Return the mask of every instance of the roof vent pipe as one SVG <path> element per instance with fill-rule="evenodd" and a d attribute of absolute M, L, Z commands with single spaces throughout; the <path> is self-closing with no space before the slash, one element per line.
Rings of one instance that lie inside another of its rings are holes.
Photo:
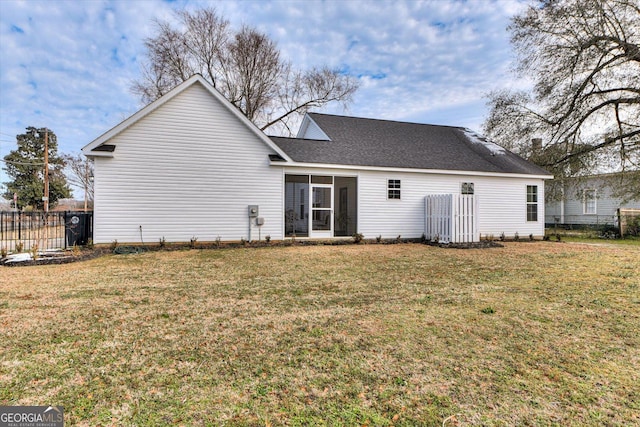
<path fill-rule="evenodd" d="M 534 153 L 538 151 L 542 150 L 542 139 L 540 138 L 533 138 L 531 141 L 531 146 L 532 150 Z"/>

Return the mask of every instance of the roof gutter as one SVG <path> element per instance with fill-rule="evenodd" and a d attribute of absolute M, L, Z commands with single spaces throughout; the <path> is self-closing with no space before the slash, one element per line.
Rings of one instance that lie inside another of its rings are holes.
<path fill-rule="evenodd" d="M 412 173 L 429 174 L 465 176 L 473 175 L 474 176 L 500 177 L 519 178 L 544 179 L 554 179 L 553 175 L 532 174 L 510 173 L 489 172 L 475 171 L 452 170 L 430 169 L 420 169 L 392 167 L 370 166 L 350 165 L 332 164 L 310 163 L 287 162 L 277 161 L 270 161 L 271 166 L 298 168 L 329 169 L 354 170 L 375 171 L 401 173 Z"/>

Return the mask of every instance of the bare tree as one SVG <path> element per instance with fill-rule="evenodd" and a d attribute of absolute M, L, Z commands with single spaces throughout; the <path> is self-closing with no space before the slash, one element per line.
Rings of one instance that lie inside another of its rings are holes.
<path fill-rule="evenodd" d="M 261 122 L 260 114 L 276 99 L 278 87 L 285 65 L 281 59 L 275 43 L 266 36 L 251 28 L 244 26 L 235 36 L 233 40 L 228 44 L 228 56 L 225 69 L 226 73 L 224 80 L 225 86 L 225 92 L 230 100 L 251 120 L 255 122 Z"/>
<path fill-rule="evenodd" d="M 516 72 L 534 81 L 533 91 L 527 92 L 496 92 L 490 95 L 490 113 L 485 125 L 485 132 L 496 141 L 530 158 L 560 177 L 583 175 L 604 170 L 634 171 L 640 169 L 640 7 L 636 0 L 545 0 L 528 8 L 525 12 L 514 18 L 509 28 L 512 35 L 512 43 L 518 55 Z M 530 142 L 532 138 L 542 138 L 545 144 L 534 153 Z M 640 195 L 640 186 L 632 187 Z"/>
<path fill-rule="evenodd" d="M 84 208 L 85 212 L 89 208 L 89 204 L 93 202 L 94 198 L 94 165 L 93 160 L 88 158 L 81 154 L 66 154 L 62 156 L 66 165 L 66 171 L 67 181 L 70 185 L 83 191 L 84 195 Z"/>
<path fill-rule="evenodd" d="M 332 102 L 349 103 L 358 87 L 357 80 L 325 67 L 308 70 L 295 70 L 290 62 L 283 59 L 275 43 L 266 35 L 247 25 L 235 32 L 229 27 L 229 22 L 219 16 L 213 7 L 192 12 L 184 11 L 176 12 L 180 28 L 175 28 L 167 22 L 156 22 L 156 35 L 146 40 L 147 55 L 141 79 L 134 82 L 132 89 L 145 102 L 151 102 L 194 74 L 199 73 L 204 77 L 247 117 L 263 130 L 268 128 L 291 134 L 292 124 L 311 108 L 318 108 Z"/>

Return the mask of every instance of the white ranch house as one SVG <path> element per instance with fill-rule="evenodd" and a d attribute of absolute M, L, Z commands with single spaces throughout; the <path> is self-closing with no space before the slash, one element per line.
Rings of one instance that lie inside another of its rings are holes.
<path fill-rule="evenodd" d="M 231 241 L 264 239 L 268 234 L 274 241 L 290 238 L 343 238 L 358 232 L 369 238 L 380 236 L 384 238 L 418 238 L 427 232 L 427 237 L 445 239 L 440 229 L 443 219 L 425 208 L 427 196 L 448 195 L 470 206 L 465 212 L 447 211 L 452 206 L 435 205 L 438 215 L 448 215 L 450 229 L 467 214 L 471 233 L 465 240 L 477 240 L 481 235 L 544 236 L 544 180 L 553 178 L 547 172 L 464 128 L 418 124 L 310 113 L 304 119 L 296 138 L 268 137 L 200 76 L 196 75 L 85 146 L 82 152 L 95 159 L 94 243 L 127 242 L 153 241 L 184 242 L 196 237 L 200 241 Z"/>
<path fill-rule="evenodd" d="M 640 199 L 636 198 L 625 201 L 620 195 L 616 194 L 620 187 L 624 188 L 622 181 L 623 177 L 622 173 L 609 173 L 566 180 L 561 190 L 562 197 L 558 200 L 548 201 L 545 206 L 545 221 L 548 226 L 562 225 L 570 227 L 614 225 L 618 227 L 618 209 L 628 209 L 640 210 Z M 625 174 L 636 176 L 636 182 L 640 180 L 640 171 L 630 172 Z"/>

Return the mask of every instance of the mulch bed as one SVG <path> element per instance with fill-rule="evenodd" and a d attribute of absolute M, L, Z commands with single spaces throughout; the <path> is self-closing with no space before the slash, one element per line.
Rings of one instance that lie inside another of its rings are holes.
<path fill-rule="evenodd" d="M 465 243 L 449 243 L 447 244 L 443 243 L 429 242 L 425 242 L 426 245 L 436 246 L 444 248 L 459 249 L 477 249 L 496 248 L 500 248 L 505 246 L 498 242 L 494 241 L 490 241 L 485 241 Z"/>
<path fill-rule="evenodd" d="M 85 248 L 79 251 L 65 251 L 44 255 L 35 260 L 16 262 L 6 264 L 0 259 L 0 266 L 11 267 L 57 264 L 64 264 L 85 261 L 109 254 L 135 254 L 150 251 L 169 251 L 199 249 L 253 248 L 274 247 L 331 245 L 335 246 L 356 244 L 351 238 L 342 240 L 292 240 L 272 242 L 261 241 L 257 242 L 222 242 L 218 243 L 214 242 L 196 243 L 192 245 L 185 243 L 169 243 L 162 245 L 145 245 L 106 247 L 98 247 L 91 249 Z M 397 239 L 367 239 L 357 244 L 384 244 L 419 243 L 443 248 L 458 249 L 479 249 L 503 247 L 499 242 L 491 241 L 485 241 L 470 243 L 450 243 L 426 242 L 421 239 Z"/>
<path fill-rule="evenodd" d="M 8 263 L 4 263 L 4 259 L 0 260 L 0 266 L 5 267 L 16 267 L 40 265 L 59 264 L 64 264 L 88 260 L 113 252 L 109 248 L 95 248 L 93 249 L 83 249 L 80 251 L 75 253 L 72 251 L 64 251 L 43 255 L 34 260 L 23 261 Z"/>

